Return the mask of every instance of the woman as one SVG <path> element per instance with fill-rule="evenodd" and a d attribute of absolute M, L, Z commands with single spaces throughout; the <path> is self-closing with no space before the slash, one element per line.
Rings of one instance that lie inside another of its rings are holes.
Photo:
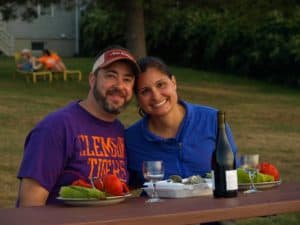
<path fill-rule="evenodd" d="M 195 105 L 179 99 L 176 89 L 177 89 L 176 79 L 170 72 L 167 66 L 160 59 L 153 57 L 145 57 L 139 61 L 141 72 L 136 78 L 135 85 L 135 93 L 141 113 L 144 117 L 131 126 L 127 129 L 125 138 L 127 146 L 128 161 L 128 165 L 131 175 L 131 179 L 130 183 L 131 187 L 140 187 L 144 181 L 142 171 L 142 162 L 146 160 L 163 160 L 165 167 L 165 179 L 172 175 L 179 175 L 184 178 L 194 175 L 199 175 L 203 176 L 211 170 L 211 157 L 215 144 L 217 132 L 217 109 L 201 105 Z M 229 127 L 227 124 L 226 129 L 229 141 L 236 157 L 237 155 L 237 150 Z"/>
<path fill-rule="evenodd" d="M 66 66 L 65 65 L 62 61 L 60 57 L 55 53 L 51 53 L 48 49 L 44 49 L 42 52 L 42 56 L 40 57 L 39 57 L 38 61 L 44 65 L 46 69 L 51 71 L 54 72 L 62 72 L 66 70 Z"/>

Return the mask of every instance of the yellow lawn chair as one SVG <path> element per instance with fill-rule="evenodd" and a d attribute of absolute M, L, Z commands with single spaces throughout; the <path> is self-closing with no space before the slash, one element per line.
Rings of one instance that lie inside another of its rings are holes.
<path fill-rule="evenodd" d="M 53 79 L 53 76 L 51 72 L 49 71 L 37 71 L 27 72 L 20 70 L 19 70 L 17 66 L 20 61 L 21 57 L 21 53 L 20 52 L 16 52 L 14 56 L 15 59 L 16 69 L 15 73 L 13 75 L 13 79 L 15 79 L 17 75 L 19 75 L 26 78 L 27 83 L 28 82 L 32 79 L 33 83 L 36 83 L 38 78 L 38 77 L 42 77 L 45 81 L 48 77 L 49 82 L 51 83 Z"/>
<path fill-rule="evenodd" d="M 82 79 L 82 74 L 80 70 L 74 70 L 66 69 L 66 68 L 65 64 L 63 62 L 55 51 L 51 51 L 51 54 L 53 54 L 57 56 L 60 60 L 60 64 L 62 65 L 61 67 L 65 68 L 65 70 L 62 72 L 54 72 L 52 71 L 54 77 L 57 78 L 60 76 L 62 76 L 64 81 L 67 81 L 69 77 L 73 79 L 75 78 L 73 77 L 77 78 L 78 81 L 81 81 Z"/>
<path fill-rule="evenodd" d="M 82 79 L 82 74 L 80 70 L 68 70 L 68 69 L 61 72 L 52 72 L 54 77 L 57 78 L 60 76 L 63 76 L 63 80 L 66 81 L 68 80 L 68 77 L 73 78 L 75 77 L 78 81 L 81 81 Z"/>

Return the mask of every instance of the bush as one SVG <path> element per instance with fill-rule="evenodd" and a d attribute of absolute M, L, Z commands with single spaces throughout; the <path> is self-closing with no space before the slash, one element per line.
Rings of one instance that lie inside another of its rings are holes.
<path fill-rule="evenodd" d="M 254 78 L 298 87 L 300 80 L 299 70 L 300 66 L 300 8 L 297 4 L 285 3 L 278 0 L 274 3 L 267 1 L 259 1 L 254 3 L 250 1 L 237 2 L 229 4 L 223 3 L 217 6 L 213 5 L 209 7 L 186 7 L 182 8 L 170 5 L 167 7 L 163 5 L 152 7 L 151 2 L 145 5 L 145 25 L 148 54 L 158 56 L 169 63 L 203 69 L 225 72 L 229 72 Z M 100 49 L 112 43 L 125 44 L 124 35 L 124 14 L 102 9 L 95 8 L 85 15 L 82 25 L 83 49 L 85 54 L 94 53 L 95 49 Z"/>

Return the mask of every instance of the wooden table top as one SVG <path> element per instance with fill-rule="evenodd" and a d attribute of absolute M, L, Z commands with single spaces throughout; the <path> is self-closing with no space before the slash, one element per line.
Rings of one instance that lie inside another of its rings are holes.
<path fill-rule="evenodd" d="M 17 225 L 22 224 L 27 225 L 36 225 L 40 224 L 47 225 L 98 225 L 107 224 L 111 225 L 115 224 L 130 225 L 146 224 L 165 225 L 198 224 L 203 222 L 218 221 L 273 215 L 291 212 L 300 212 L 300 184 L 283 183 L 278 187 L 253 194 L 247 194 L 239 193 L 238 197 L 234 198 L 229 198 L 215 199 L 211 196 L 198 197 L 179 199 L 165 199 L 162 203 L 146 204 L 144 197 L 136 198 L 132 198 L 118 204 L 105 206 L 72 207 L 68 206 L 57 206 L 18 208 L 6 208 L 0 209 L 0 224 L 7 225 Z"/>

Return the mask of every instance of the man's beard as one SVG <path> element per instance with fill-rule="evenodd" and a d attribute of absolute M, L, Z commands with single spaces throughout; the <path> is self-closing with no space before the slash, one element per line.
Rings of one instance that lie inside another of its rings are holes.
<path fill-rule="evenodd" d="M 95 98 L 99 105 L 103 108 L 105 112 L 117 115 L 118 114 L 119 114 L 127 107 L 130 102 L 130 100 L 126 101 L 125 97 L 120 89 L 116 87 L 110 88 L 108 91 L 107 89 L 106 95 L 113 94 L 118 94 L 123 97 L 124 97 L 124 104 L 120 106 L 116 107 L 112 105 L 109 104 L 105 95 L 101 94 L 101 92 L 97 89 L 96 84 L 93 89 L 93 94 Z"/>

